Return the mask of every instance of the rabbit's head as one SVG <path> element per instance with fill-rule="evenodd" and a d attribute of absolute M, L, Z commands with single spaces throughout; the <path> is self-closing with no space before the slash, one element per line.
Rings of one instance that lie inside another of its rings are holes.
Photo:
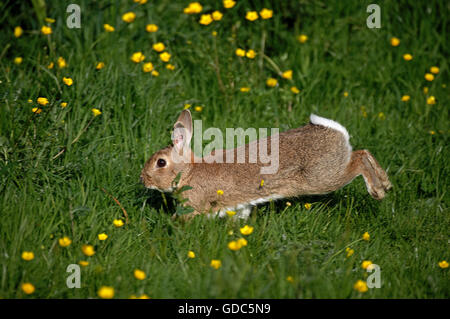
<path fill-rule="evenodd" d="M 141 173 L 141 180 L 144 184 L 146 188 L 157 189 L 163 191 L 173 191 L 173 182 L 178 173 L 188 170 L 192 161 L 192 157 L 193 155 L 190 149 L 190 143 L 192 136 L 192 120 L 190 110 L 184 110 L 179 117 L 174 126 L 174 130 L 172 136 L 173 145 L 167 147 L 153 154 L 146 163 Z"/>

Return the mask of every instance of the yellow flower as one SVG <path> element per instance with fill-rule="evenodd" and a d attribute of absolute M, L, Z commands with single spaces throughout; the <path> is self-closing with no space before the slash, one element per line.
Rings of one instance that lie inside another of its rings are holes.
<path fill-rule="evenodd" d="M 413 59 L 413 56 L 410 54 L 405 54 L 404 53 L 403 58 L 405 61 L 409 61 Z"/>
<path fill-rule="evenodd" d="M 433 130 L 429 131 L 430 135 L 434 135 L 437 133 Z"/>
<path fill-rule="evenodd" d="M 424 76 L 427 81 L 433 81 L 434 79 L 434 75 L 430 73 L 426 73 L 425 76 Z"/>
<path fill-rule="evenodd" d="M 152 71 L 153 69 L 154 68 L 152 63 L 150 62 L 146 63 L 144 63 L 142 67 L 143 72 L 146 72 L 147 73 Z"/>
<path fill-rule="evenodd" d="M 256 52 L 253 50 L 251 49 L 246 52 L 246 57 L 250 59 L 254 59 L 256 55 Z"/>
<path fill-rule="evenodd" d="M 423 89 L 423 93 L 426 94 L 428 94 L 429 91 L 428 87 L 424 87 Z"/>
<path fill-rule="evenodd" d="M 292 205 L 291 202 L 287 201 L 289 202 L 286 202 L 286 206 L 290 207 Z"/>
<path fill-rule="evenodd" d="M 286 279 L 289 283 L 293 283 L 294 282 L 294 278 L 291 276 L 287 276 Z"/>
<path fill-rule="evenodd" d="M 165 47 L 165 46 L 162 42 L 158 42 L 158 43 L 153 44 L 153 46 L 152 46 L 155 51 L 160 52 L 164 51 Z"/>
<path fill-rule="evenodd" d="M 48 69 L 52 69 L 54 67 L 54 63 L 53 62 L 49 62 L 51 63 L 47 66 Z"/>
<path fill-rule="evenodd" d="M 228 210 L 227 212 L 226 210 L 226 214 L 230 217 L 234 216 L 236 213 L 237 212 L 233 211 Z"/>
<path fill-rule="evenodd" d="M 112 26 L 108 24 L 104 24 L 103 26 L 106 32 L 114 32 L 115 30 L 116 29 Z"/>
<path fill-rule="evenodd" d="M 263 187 L 264 185 L 264 180 L 262 179 L 261 178 L 260 187 Z"/>
<path fill-rule="evenodd" d="M 262 19 L 268 19 L 272 18 L 273 14 L 273 10 L 268 9 L 264 8 L 260 11 L 260 15 Z"/>
<path fill-rule="evenodd" d="M 22 291 L 26 294 L 32 294 L 35 290 L 35 288 L 33 284 L 29 283 L 23 283 L 21 286 Z"/>
<path fill-rule="evenodd" d="M 63 81 L 67 86 L 71 86 L 73 84 L 73 80 L 70 78 L 63 77 Z"/>
<path fill-rule="evenodd" d="M 98 291 L 98 296 L 103 299 L 112 299 L 114 296 L 114 288 L 109 286 L 102 286 Z"/>
<path fill-rule="evenodd" d="M 432 105 L 436 104 L 436 100 L 434 96 L 431 96 L 427 98 L 427 103 L 428 105 Z"/>
<path fill-rule="evenodd" d="M 188 251 L 188 252 L 187 256 L 192 259 L 195 258 L 195 253 L 192 251 Z"/>
<path fill-rule="evenodd" d="M 347 256 L 346 254 L 347 258 L 348 258 L 354 254 L 354 250 L 348 247 L 346 248 Z"/>
<path fill-rule="evenodd" d="M 358 280 L 354 285 L 354 289 L 360 292 L 361 293 L 367 292 L 368 290 L 368 288 L 366 282 L 362 281 L 363 280 Z"/>
<path fill-rule="evenodd" d="M 130 23 L 134 21 L 136 17 L 136 14 L 133 12 L 128 12 L 122 15 L 122 20 L 127 23 Z"/>
<path fill-rule="evenodd" d="M 59 57 L 57 61 L 59 69 L 60 68 L 65 68 L 67 65 L 66 61 L 63 57 Z"/>
<path fill-rule="evenodd" d="M 124 224 L 123 220 L 119 219 L 114 219 L 113 223 L 115 227 L 122 227 Z"/>
<path fill-rule="evenodd" d="M 150 33 L 157 32 L 158 30 L 158 26 L 154 24 L 150 24 L 146 25 L 146 31 Z"/>
<path fill-rule="evenodd" d="M 241 247 L 241 245 L 236 241 L 232 241 L 228 243 L 228 248 L 231 250 L 236 251 L 240 249 Z"/>
<path fill-rule="evenodd" d="M 237 240 L 238 243 L 241 247 L 246 246 L 247 246 L 247 242 L 248 243 L 246 239 L 245 238 L 241 238 Z"/>
<path fill-rule="evenodd" d="M 250 21 L 254 21 L 258 19 L 258 13 L 255 11 L 248 11 L 245 18 Z"/>
<path fill-rule="evenodd" d="M 237 1 L 231 0 L 223 0 L 223 6 L 227 9 L 229 9 L 235 6 L 236 2 Z"/>
<path fill-rule="evenodd" d="M 23 260 L 28 261 L 30 261 L 34 259 L 34 253 L 30 251 L 24 251 L 21 256 Z"/>
<path fill-rule="evenodd" d="M 254 228 L 254 227 L 246 225 L 244 227 L 240 228 L 240 230 L 241 234 L 245 235 L 249 235 L 253 232 Z"/>
<path fill-rule="evenodd" d="M 368 241 L 370 240 L 370 234 L 367 232 L 365 232 L 362 237 L 363 240 Z"/>
<path fill-rule="evenodd" d="M 448 268 L 449 264 L 447 261 L 444 260 L 438 263 L 439 267 L 443 269 Z"/>
<path fill-rule="evenodd" d="M 238 48 L 239 49 L 236 49 L 235 53 L 237 56 L 244 57 L 246 55 L 246 51 L 242 49 Z"/>
<path fill-rule="evenodd" d="M 217 189 L 217 195 L 221 196 L 222 195 L 224 194 L 224 191 L 219 189 L 218 191 Z"/>
<path fill-rule="evenodd" d="M 42 26 L 41 31 L 42 34 L 46 35 L 50 35 L 52 32 L 52 31 L 51 27 L 46 26 Z"/>
<path fill-rule="evenodd" d="M 43 97 L 39 97 L 37 100 L 37 103 L 43 106 L 45 106 L 49 103 L 48 99 Z"/>
<path fill-rule="evenodd" d="M 193 2 L 189 4 L 188 7 L 184 8 L 183 12 L 186 14 L 196 14 L 201 12 L 203 8 L 201 4 L 198 2 Z"/>
<path fill-rule="evenodd" d="M 175 68 L 175 66 L 169 63 L 166 65 L 166 68 L 169 70 L 174 70 Z"/>
<path fill-rule="evenodd" d="M 20 26 L 16 26 L 14 29 L 14 35 L 17 39 L 18 38 L 23 34 L 23 30 Z"/>
<path fill-rule="evenodd" d="M 32 108 L 32 112 L 38 114 L 42 112 L 42 109 L 35 107 L 36 108 Z"/>
<path fill-rule="evenodd" d="M 91 245 L 82 245 L 81 249 L 84 255 L 89 256 L 87 257 L 94 255 L 95 253 L 94 247 Z"/>
<path fill-rule="evenodd" d="M 213 20 L 218 21 L 222 19 L 223 15 L 221 12 L 216 10 L 216 11 L 213 12 L 212 15 Z"/>
<path fill-rule="evenodd" d="M 89 265 L 89 262 L 87 261 L 79 261 L 78 264 L 83 267 L 85 267 Z"/>
<path fill-rule="evenodd" d="M 266 81 L 266 85 L 270 87 L 275 87 L 277 84 L 277 80 L 274 78 L 268 78 Z"/>
<path fill-rule="evenodd" d="M 391 45 L 395 47 L 399 45 L 400 44 L 400 40 L 398 38 L 394 37 L 392 37 L 390 41 Z"/>
<path fill-rule="evenodd" d="M 45 20 L 47 23 L 54 23 L 55 21 L 56 20 L 48 17 L 46 17 Z"/>
<path fill-rule="evenodd" d="M 373 263 L 369 260 L 365 261 L 363 261 L 361 266 L 362 266 L 363 269 L 366 269 Z"/>
<path fill-rule="evenodd" d="M 408 95 L 404 95 L 403 97 L 402 95 L 401 101 L 406 102 L 410 100 L 410 96 Z"/>
<path fill-rule="evenodd" d="M 105 233 L 100 233 L 102 234 L 98 234 L 98 239 L 102 241 L 106 240 L 108 237 L 109 236 Z"/>
<path fill-rule="evenodd" d="M 231 235 L 229 236 L 233 235 L 234 231 L 233 233 L 233 230 L 229 230 L 231 231 L 228 231 L 228 235 Z"/>
<path fill-rule="evenodd" d="M 96 69 L 99 70 L 105 67 L 105 63 L 103 62 L 99 62 L 98 64 L 97 62 Z"/>
<path fill-rule="evenodd" d="M 302 34 L 297 37 L 299 38 L 297 38 L 300 43 L 304 43 L 307 42 L 308 38 L 308 36 L 304 34 Z"/>
<path fill-rule="evenodd" d="M 383 112 L 379 112 L 378 117 L 382 120 L 386 119 L 385 118 L 385 114 Z"/>
<path fill-rule="evenodd" d="M 430 68 L 430 72 L 434 74 L 438 74 L 439 72 L 439 67 L 435 66 L 433 66 Z"/>
<path fill-rule="evenodd" d="M 204 25 L 208 25 L 213 22 L 213 16 L 212 18 L 211 14 L 202 14 L 200 19 L 199 22 L 200 24 Z"/>
<path fill-rule="evenodd" d="M 91 110 L 94 115 L 94 117 L 101 115 L 102 113 L 99 109 L 95 108 L 92 108 Z"/>
<path fill-rule="evenodd" d="M 164 62 L 168 62 L 170 60 L 171 56 L 168 52 L 164 52 L 159 55 L 161 60 Z"/>
<path fill-rule="evenodd" d="M 17 65 L 21 64 L 23 60 L 23 58 L 21 57 L 17 57 L 14 59 L 14 63 Z"/>
<path fill-rule="evenodd" d="M 287 79 L 291 80 L 292 78 L 293 71 L 292 70 L 288 70 L 282 73 L 282 77 L 285 79 Z"/>
<path fill-rule="evenodd" d="M 184 107 L 184 109 L 189 109 L 191 106 L 191 104 L 185 104 Z"/>
<path fill-rule="evenodd" d="M 139 280 L 144 280 L 146 277 L 146 275 L 144 271 L 137 269 L 135 269 L 134 272 L 134 277 Z"/>
<path fill-rule="evenodd" d="M 155 77 L 159 76 L 159 72 L 155 70 L 153 70 L 151 74 L 151 75 Z"/>
<path fill-rule="evenodd" d="M 63 237 L 58 240 L 60 246 L 63 247 L 67 247 L 72 243 L 71 239 L 66 236 Z"/>
<path fill-rule="evenodd" d="M 348 97 L 349 94 L 346 90 L 343 94 L 344 97 Z"/>
<path fill-rule="evenodd" d="M 293 86 L 290 88 L 290 89 L 292 93 L 296 94 L 300 93 L 300 91 L 297 87 Z"/>
<path fill-rule="evenodd" d="M 132 54 L 131 58 L 130 58 L 133 62 L 138 63 L 142 62 L 145 58 L 145 57 L 142 53 L 142 52 L 138 51 L 140 52 L 136 52 Z"/>
<path fill-rule="evenodd" d="M 136 299 L 150 299 L 150 297 L 148 295 L 144 294 L 141 295 L 141 296 Z"/>
<path fill-rule="evenodd" d="M 217 269 L 221 267 L 221 261 L 219 260 L 214 259 L 212 260 L 211 261 L 210 266 L 214 268 L 215 269 Z"/>
<path fill-rule="evenodd" d="M 241 87 L 240 90 L 242 92 L 249 92 L 250 90 L 250 88 L 248 87 Z"/>
<path fill-rule="evenodd" d="M 212 31 L 211 35 L 212 33 L 212 36 L 215 36 L 213 37 L 217 36 L 217 31 Z"/>
<path fill-rule="evenodd" d="M 312 206 L 313 205 L 309 203 L 305 203 L 304 205 L 305 209 L 310 210 Z"/>

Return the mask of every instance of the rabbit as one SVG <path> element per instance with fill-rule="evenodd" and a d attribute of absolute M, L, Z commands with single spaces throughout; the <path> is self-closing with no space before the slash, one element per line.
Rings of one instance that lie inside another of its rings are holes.
<path fill-rule="evenodd" d="M 195 210 L 186 217 L 187 219 L 205 213 L 215 216 L 226 216 L 227 211 L 237 212 L 236 217 L 247 218 L 255 205 L 273 200 L 304 195 L 325 194 L 339 189 L 351 182 L 356 177 L 362 174 L 369 194 L 377 200 L 381 200 L 392 186 L 386 173 L 368 150 L 352 151 L 347 130 L 337 122 L 312 114 L 310 116 L 310 123 L 305 126 L 293 129 L 228 150 L 217 150 L 202 158 L 195 156 L 190 147 L 192 136 L 192 118 L 189 110 L 183 110 L 175 124 L 172 139 L 173 144 L 153 154 L 145 164 L 141 174 L 141 180 L 146 188 L 157 189 L 168 193 L 175 189 L 171 182 L 181 173 L 177 188 L 187 185 L 193 188 L 182 192 L 183 197 L 189 199 L 183 204 L 191 207 Z M 273 148 L 269 141 L 278 141 L 279 153 L 279 167 L 276 173 L 268 174 L 262 173 L 262 168 L 268 165 L 259 160 L 252 163 L 249 159 L 252 143 L 266 143 L 269 151 Z M 244 163 L 211 162 L 212 157 L 230 155 L 235 159 L 240 147 L 246 150 Z"/>

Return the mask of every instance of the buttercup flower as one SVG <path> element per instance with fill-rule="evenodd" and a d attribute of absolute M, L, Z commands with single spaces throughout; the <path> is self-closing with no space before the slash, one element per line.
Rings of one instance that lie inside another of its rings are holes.
<path fill-rule="evenodd" d="M 354 289 L 362 293 L 363 293 L 368 291 L 368 288 L 366 282 L 362 281 L 363 280 L 358 280 L 354 285 Z"/>
<path fill-rule="evenodd" d="M 246 57 L 250 59 L 254 59 L 256 55 L 256 52 L 253 50 L 251 49 L 246 52 Z"/>
<path fill-rule="evenodd" d="M 425 76 L 424 76 L 427 81 L 433 81 L 434 79 L 434 75 L 430 73 L 426 73 Z"/>
<path fill-rule="evenodd" d="M 312 204 L 310 203 L 305 203 L 304 206 L 307 210 L 310 210 L 312 206 Z"/>
<path fill-rule="evenodd" d="M 410 96 L 408 95 L 404 95 L 403 97 L 402 95 L 401 101 L 406 102 L 410 100 Z"/>
<path fill-rule="evenodd" d="M 428 94 L 429 91 L 428 87 L 424 87 L 423 89 L 423 93 L 426 94 Z"/>
<path fill-rule="evenodd" d="M 291 202 L 287 201 L 289 202 L 286 202 L 286 206 L 289 207 L 292 205 Z"/>
<path fill-rule="evenodd" d="M 214 268 L 215 269 L 217 269 L 221 267 L 221 261 L 219 260 L 214 259 L 212 260 L 211 261 L 210 266 Z"/>
<path fill-rule="evenodd" d="M 293 283 L 294 282 L 294 278 L 291 276 L 287 276 L 286 279 L 289 283 Z"/>
<path fill-rule="evenodd" d="M 133 54 L 130 59 L 134 62 L 137 63 L 138 63 L 142 62 L 145 58 L 145 57 L 142 53 L 142 52 L 138 51 L 140 52 L 137 52 L 133 53 Z"/>
<path fill-rule="evenodd" d="M 66 61 L 63 57 L 59 57 L 57 61 L 59 69 L 60 67 L 61 69 L 66 67 L 67 65 Z"/>
<path fill-rule="evenodd" d="M 26 282 L 28 283 L 23 283 L 21 286 L 22 291 L 26 294 L 32 294 L 35 290 L 35 288 L 33 284 Z"/>
<path fill-rule="evenodd" d="M 87 261 L 79 261 L 78 264 L 83 267 L 85 267 L 89 265 L 89 262 Z"/>
<path fill-rule="evenodd" d="M 23 60 L 23 58 L 21 57 L 17 57 L 14 59 L 14 63 L 17 65 L 21 64 Z"/>
<path fill-rule="evenodd" d="M 431 96 L 427 98 L 427 103 L 428 105 L 432 105 L 436 104 L 436 100 L 434 96 Z"/>
<path fill-rule="evenodd" d="M 213 16 L 212 18 L 211 14 L 202 14 L 200 19 L 199 22 L 200 24 L 204 25 L 208 25 L 213 22 Z"/>
<path fill-rule="evenodd" d="M 112 26 L 108 24 L 104 24 L 103 26 L 106 32 L 114 32 L 115 30 L 116 29 Z"/>
<path fill-rule="evenodd" d="M 226 210 L 226 214 L 230 217 L 234 216 L 236 213 L 237 212 L 233 211 L 228 210 L 227 212 Z"/>
<path fill-rule="evenodd" d="M 229 9 L 235 6 L 236 2 L 233 0 L 223 0 L 223 6 L 227 9 Z"/>
<path fill-rule="evenodd" d="M 195 258 L 195 253 L 192 251 L 188 251 L 188 255 L 187 253 L 188 258 L 192 258 L 191 259 Z"/>
<path fill-rule="evenodd" d="M 20 26 L 16 26 L 14 29 L 14 35 L 17 39 L 18 38 L 23 34 L 23 30 Z"/>
<path fill-rule="evenodd" d="M 218 21 L 222 19 L 223 15 L 221 12 L 216 10 L 216 11 L 213 12 L 212 15 L 213 20 Z"/>
<path fill-rule="evenodd" d="M 114 296 L 114 288 L 109 286 L 102 286 L 98 291 L 97 293 L 100 298 L 105 299 L 112 299 Z"/>
<path fill-rule="evenodd" d="M 63 108 L 67 107 L 68 103 L 66 102 L 61 102 L 61 104 L 60 104 L 62 108 Z"/>
<path fill-rule="evenodd" d="M 97 62 L 96 69 L 99 70 L 105 67 L 105 63 L 103 62 L 99 62 L 98 64 Z"/>
<path fill-rule="evenodd" d="M 235 53 L 237 56 L 244 57 L 246 55 L 246 51 L 242 49 L 238 48 L 239 49 L 236 49 Z"/>
<path fill-rule="evenodd" d="M 248 11 L 245 18 L 250 21 L 254 21 L 258 19 L 258 13 L 255 11 Z"/>
<path fill-rule="evenodd" d="M 410 54 L 405 54 L 404 53 L 403 58 L 405 61 L 409 61 L 413 59 L 413 56 Z"/>
<path fill-rule="evenodd" d="M 134 272 L 134 277 L 139 280 L 144 280 L 146 277 L 146 275 L 144 271 L 137 269 L 135 269 Z"/>
<path fill-rule="evenodd" d="M 348 258 L 354 254 L 354 250 L 348 247 L 346 249 L 347 254 L 346 257 Z"/>
<path fill-rule="evenodd" d="M 348 97 L 349 93 L 345 91 L 343 94 L 344 97 Z"/>
<path fill-rule="evenodd" d="M 242 92 L 249 92 L 250 90 L 250 88 L 248 87 L 241 87 L 240 90 Z"/>
<path fill-rule="evenodd" d="M 238 243 L 241 247 L 246 246 L 247 246 L 247 242 L 248 243 L 246 239 L 245 238 L 241 238 L 237 240 Z"/>
<path fill-rule="evenodd" d="M 216 37 L 217 35 L 217 31 L 212 31 L 211 35 L 212 33 L 212 36 Z"/>
<path fill-rule="evenodd" d="M 127 23 L 130 23 L 134 21 L 136 17 L 136 14 L 133 12 L 128 12 L 122 15 L 122 20 Z"/>
<path fill-rule="evenodd" d="M 292 70 L 288 70 L 282 73 L 282 77 L 285 79 L 287 79 L 291 80 L 292 78 L 293 71 Z"/>
<path fill-rule="evenodd" d="M 152 71 L 153 69 L 154 68 L 152 63 L 150 62 L 146 63 L 144 63 L 142 67 L 142 70 L 147 73 Z"/>
<path fill-rule="evenodd" d="M 49 103 L 48 99 L 43 97 L 39 97 L 37 100 L 37 103 L 43 106 L 45 106 Z"/>
<path fill-rule="evenodd" d="M 30 261 L 34 259 L 34 253 L 30 251 L 24 251 L 21 256 L 22 259 L 26 261 Z"/>
<path fill-rule="evenodd" d="M 54 62 L 50 62 L 50 63 L 47 67 L 48 69 L 52 69 L 54 66 Z"/>
<path fill-rule="evenodd" d="M 42 26 L 41 31 L 42 34 L 47 35 L 53 34 L 52 33 L 52 31 L 51 27 L 46 26 Z"/>
<path fill-rule="evenodd" d="M 186 14 L 197 14 L 201 12 L 203 8 L 201 4 L 198 2 L 193 2 L 189 4 L 188 7 L 184 8 L 183 12 Z"/>
<path fill-rule="evenodd" d="M 400 40 L 398 38 L 394 37 L 392 37 L 390 41 L 391 45 L 394 47 L 398 46 L 400 44 Z"/>
<path fill-rule="evenodd" d="M 171 56 L 168 52 L 164 52 L 159 55 L 161 60 L 164 62 L 168 62 L 170 60 Z"/>
<path fill-rule="evenodd" d="M 290 89 L 292 93 L 296 94 L 300 93 L 300 91 L 297 87 L 293 86 L 290 88 Z"/>
<path fill-rule="evenodd" d="M 439 267 L 443 269 L 448 268 L 449 264 L 447 261 L 444 260 L 438 263 Z"/>
<path fill-rule="evenodd" d="M 166 68 L 169 70 L 174 70 L 175 68 L 175 66 L 169 63 L 166 65 Z"/>
<path fill-rule="evenodd" d="M 124 224 L 123 220 L 119 219 L 114 219 L 113 223 L 115 227 L 122 227 Z"/>
<path fill-rule="evenodd" d="M 66 236 L 63 237 L 58 240 L 60 246 L 63 247 L 67 247 L 72 243 L 71 239 Z"/>
<path fill-rule="evenodd" d="M 159 72 L 155 70 L 154 69 L 151 73 L 151 75 L 155 77 L 159 76 Z"/>
<path fill-rule="evenodd" d="M 158 31 L 158 26 L 154 24 L 150 24 L 146 25 L 146 31 L 150 33 L 153 33 Z"/>
<path fill-rule="evenodd" d="M 81 249 L 84 255 L 85 255 L 89 257 L 95 254 L 95 251 L 93 246 L 91 245 L 82 245 Z"/>
<path fill-rule="evenodd" d="M 275 87 L 277 84 L 277 80 L 274 78 L 268 78 L 266 81 L 266 85 L 270 87 Z"/>
<path fill-rule="evenodd" d="M 241 234 L 245 235 L 249 235 L 253 232 L 254 228 L 254 227 L 246 225 L 244 227 L 240 228 L 240 230 Z"/>
<path fill-rule="evenodd" d="M 363 261 L 361 267 L 364 269 L 366 269 L 373 263 L 369 260 L 365 261 Z"/>
<path fill-rule="evenodd" d="M 94 115 L 94 117 L 101 115 L 102 113 L 99 109 L 95 108 L 92 108 L 91 110 Z"/>
<path fill-rule="evenodd" d="M 260 11 L 260 15 L 262 19 L 268 19 L 272 18 L 273 14 L 273 10 L 270 10 L 266 8 L 264 8 Z"/>
<path fill-rule="evenodd" d="M 63 77 L 63 81 L 67 86 L 71 86 L 73 84 L 73 80 L 70 78 Z"/>
<path fill-rule="evenodd" d="M 164 51 L 165 47 L 165 46 L 162 42 L 159 42 L 154 44 L 153 45 L 152 47 L 155 51 L 160 52 Z"/>
<path fill-rule="evenodd" d="M 297 37 L 299 38 L 297 38 L 300 43 L 304 43 L 307 42 L 308 38 L 308 36 L 304 34 L 302 34 Z"/>
<path fill-rule="evenodd" d="M 231 250 L 236 251 L 240 249 L 241 247 L 241 245 L 236 241 L 232 241 L 228 243 L 228 248 Z"/>
<path fill-rule="evenodd" d="M 45 21 L 48 23 L 54 23 L 55 21 L 55 19 L 47 17 L 46 16 Z"/>
<path fill-rule="evenodd" d="M 363 240 L 368 241 L 370 240 L 370 234 L 367 232 L 365 232 L 362 237 Z"/>
<path fill-rule="evenodd" d="M 439 72 L 439 67 L 435 66 L 433 66 L 430 68 L 430 72 L 434 74 L 438 74 Z"/>
<path fill-rule="evenodd" d="M 35 107 L 36 108 L 32 108 L 32 112 L 38 114 L 40 114 L 42 111 L 42 109 Z"/>
<path fill-rule="evenodd" d="M 224 194 L 224 191 L 219 189 L 218 191 L 217 189 L 217 195 L 221 196 L 222 195 Z"/>
<path fill-rule="evenodd" d="M 102 241 L 106 240 L 108 237 L 109 236 L 105 233 L 100 233 L 102 234 L 98 234 L 98 239 Z"/>

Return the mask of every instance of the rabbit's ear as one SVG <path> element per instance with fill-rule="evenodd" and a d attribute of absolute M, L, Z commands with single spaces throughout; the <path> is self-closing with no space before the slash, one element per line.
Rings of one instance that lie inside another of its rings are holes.
<path fill-rule="evenodd" d="M 173 145 L 178 152 L 180 152 L 184 149 L 190 149 L 190 143 L 192 136 L 192 119 L 191 114 L 189 110 L 183 110 L 178 119 L 174 125 L 174 130 L 172 136 Z"/>

